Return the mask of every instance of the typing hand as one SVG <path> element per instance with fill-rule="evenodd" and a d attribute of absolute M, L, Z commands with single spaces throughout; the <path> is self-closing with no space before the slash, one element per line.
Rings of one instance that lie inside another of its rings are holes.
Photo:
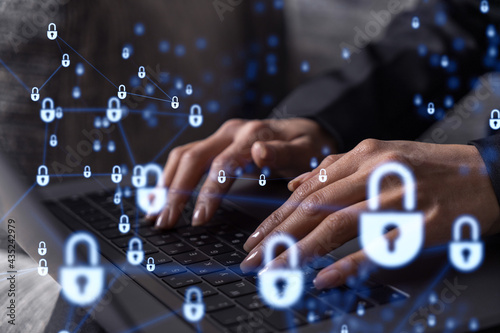
<path fill-rule="evenodd" d="M 252 161 L 259 167 L 267 166 L 281 176 L 293 176 L 308 169 L 310 160 L 314 156 L 320 156 L 322 147 L 328 145 L 333 150 L 333 141 L 321 128 L 315 121 L 301 118 L 266 120 L 255 120 L 251 121 L 238 119 L 229 120 L 220 127 L 215 133 L 204 140 L 191 143 L 175 148 L 170 153 L 164 171 L 164 184 L 168 189 L 167 205 L 157 218 L 156 226 L 160 228 L 170 228 L 174 226 L 187 200 L 205 172 L 209 169 L 207 178 L 200 191 L 194 210 L 192 224 L 196 226 L 204 224 L 214 215 L 223 196 L 229 189 L 234 180 L 234 172 L 239 167 L 244 167 Z M 219 170 L 225 171 L 226 182 L 218 183 Z"/>
<path fill-rule="evenodd" d="M 250 252 L 241 265 L 243 271 L 254 270 L 261 265 L 264 246 L 269 237 L 282 233 L 288 234 L 298 240 L 297 246 L 302 261 L 324 255 L 340 246 L 358 235 L 358 219 L 361 212 L 368 211 L 366 196 L 368 177 L 377 166 L 390 161 L 400 162 L 412 170 L 416 181 L 416 211 L 423 211 L 425 222 L 425 244 L 430 245 L 447 242 L 451 239 L 452 224 L 459 215 L 468 214 L 475 216 L 480 223 L 482 234 L 492 234 L 500 231 L 500 209 L 483 161 L 475 146 L 455 145 L 442 145 L 401 141 L 385 142 L 371 139 L 364 141 L 347 154 L 328 156 L 315 171 L 298 177 L 289 183 L 289 188 L 293 193 L 288 201 L 267 218 L 249 238 L 244 246 L 245 250 Z M 317 289 L 340 286 L 351 276 L 355 277 L 360 268 L 369 261 L 362 250 L 345 257 L 319 272 L 314 282 Z M 380 210 L 402 210 L 403 187 L 399 178 L 389 176 L 384 179 L 379 197 Z M 265 269 L 287 264 L 287 250 L 276 257 Z M 326 168 L 327 182 L 319 182 L 318 171 L 322 168 Z M 385 234 L 390 242 L 399 236 L 396 229 Z"/>

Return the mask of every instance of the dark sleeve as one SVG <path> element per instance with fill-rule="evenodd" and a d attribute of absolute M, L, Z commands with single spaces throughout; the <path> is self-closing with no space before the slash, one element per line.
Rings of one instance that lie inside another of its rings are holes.
<path fill-rule="evenodd" d="M 484 162 L 499 204 L 500 205 L 500 140 L 500 134 L 496 134 L 479 140 L 476 140 L 471 142 L 478 150 Z"/>
<path fill-rule="evenodd" d="M 489 14 L 479 12 L 479 1 L 455 1 L 429 1 L 418 6 L 415 10 L 399 14 L 393 19 L 383 37 L 377 42 L 366 43 L 370 38 L 377 39 L 382 32 L 377 33 L 377 23 L 380 29 L 384 21 L 381 12 L 371 14 L 373 20 L 358 28 L 354 39 L 340 44 L 339 50 L 344 47 L 351 49 L 350 58 L 343 68 L 317 78 L 299 87 L 283 100 L 277 110 L 286 110 L 287 115 L 314 118 L 336 138 L 341 152 L 348 151 L 365 138 L 375 138 L 385 140 L 414 140 L 420 135 L 435 121 L 441 118 L 450 106 L 445 107 L 445 97 L 456 101 L 469 91 L 472 79 L 488 71 L 482 63 L 488 41 L 485 33 L 487 25 L 500 19 L 497 6 L 490 4 Z M 428 102 L 435 103 L 436 111 L 432 116 L 427 113 Z M 420 17 L 420 28 L 413 29 L 411 23 L 414 16 Z M 444 68 L 438 64 L 444 54 L 449 60 L 449 66 Z M 418 107 L 413 103 L 416 94 L 422 95 L 422 102 Z"/>

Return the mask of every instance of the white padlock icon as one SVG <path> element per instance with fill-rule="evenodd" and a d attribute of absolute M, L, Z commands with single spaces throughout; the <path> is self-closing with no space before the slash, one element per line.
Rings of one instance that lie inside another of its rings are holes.
<path fill-rule="evenodd" d="M 155 264 L 154 259 L 153 257 L 149 257 L 147 261 L 147 263 L 146 267 L 148 271 L 153 272 L 155 269 Z"/>
<path fill-rule="evenodd" d="M 142 241 L 137 237 L 132 237 L 129 241 L 129 245 L 127 253 L 127 258 L 129 263 L 133 265 L 137 265 L 141 264 L 144 259 L 144 252 L 142 246 Z"/>
<path fill-rule="evenodd" d="M 118 98 L 122 100 L 126 98 L 127 94 L 125 85 L 121 85 L 120 84 L 119 89 L 117 94 Z"/>
<path fill-rule="evenodd" d="M 119 223 L 119 231 L 124 234 L 128 233 L 130 230 L 130 225 L 129 218 L 127 215 L 123 214 L 124 215 L 121 215 Z"/>
<path fill-rule="evenodd" d="M 40 116 L 43 121 L 47 123 L 48 123 L 52 122 L 55 118 L 55 114 L 54 103 L 52 99 L 48 97 L 43 99 L 42 103 L 42 107 L 40 110 Z"/>
<path fill-rule="evenodd" d="M 174 109 L 177 109 L 179 107 L 179 103 L 178 98 L 177 96 L 173 96 L 172 99 L 171 103 L 171 107 Z"/>
<path fill-rule="evenodd" d="M 48 27 L 47 34 L 48 39 L 53 40 L 55 40 L 57 38 L 58 34 L 56 26 L 54 23 L 50 23 Z"/>
<path fill-rule="evenodd" d="M 138 76 L 140 79 L 144 79 L 146 76 L 146 74 L 144 66 L 140 66 L 138 72 Z"/>
<path fill-rule="evenodd" d="M 41 165 L 38 169 L 38 173 L 36 178 L 39 186 L 44 186 L 48 185 L 50 177 L 48 173 L 48 169 L 45 165 Z"/>
<path fill-rule="evenodd" d="M 192 87 L 189 83 L 186 87 L 186 93 L 187 95 L 191 95 L 193 92 Z"/>
<path fill-rule="evenodd" d="M 44 241 L 40 241 L 39 244 L 38 250 L 38 254 L 41 256 L 44 256 L 47 252 L 46 243 Z"/>
<path fill-rule="evenodd" d="M 435 110 L 434 103 L 431 102 L 429 103 L 428 104 L 427 110 L 428 114 L 430 114 L 431 115 L 435 113 Z"/>
<path fill-rule="evenodd" d="M 222 184 L 226 181 L 226 177 L 225 172 L 224 170 L 220 170 L 218 174 L 218 182 Z"/>
<path fill-rule="evenodd" d="M 200 321 L 203 317 L 205 313 L 205 306 L 203 303 L 202 292 L 198 287 L 194 286 L 189 288 L 185 292 L 185 301 L 183 305 L 183 312 L 184 318 L 190 322 L 196 322 Z"/>
<path fill-rule="evenodd" d="M 142 166 L 138 165 L 134 167 L 133 172 L 132 179 L 132 183 L 136 188 L 145 186 L 147 181 L 146 176 L 144 172 L 144 168 Z"/>
<path fill-rule="evenodd" d="M 119 99 L 115 97 L 111 97 L 108 101 L 108 107 L 106 111 L 106 116 L 110 122 L 114 122 L 115 123 L 121 120 L 122 116 L 122 112 L 120 100 Z"/>
<path fill-rule="evenodd" d="M 500 129 L 500 111 L 497 109 L 495 109 L 491 111 L 491 114 L 489 122 L 490 126 L 493 130 L 497 130 Z M 496 114 L 496 118 L 495 116 Z"/>
<path fill-rule="evenodd" d="M 70 59 L 68 54 L 63 54 L 62 60 L 61 63 L 62 66 L 67 68 L 68 67 L 70 66 Z"/>
<path fill-rule="evenodd" d="M 345 324 L 344 323 L 341 327 L 341 333 L 349 333 L 348 326 Z"/>
<path fill-rule="evenodd" d="M 467 215 L 462 215 L 456 219 L 453 225 L 453 239 L 449 246 L 449 258 L 454 267 L 459 270 L 465 272 L 469 272 L 475 270 L 482 263 L 484 255 L 484 246 L 480 239 L 480 227 L 478 221 L 473 216 Z M 462 230 L 465 225 L 469 226 L 471 236 L 471 240 L 462 240 Z"/>
<path fill-rule="evenodd" d="M 99 264 L 99 251 L 98 244 L 94 237 L 89 232 L 77 232 L 70 237 L 66 243 L 64 255 L 64 265 L 60 270 L 59 275 L 60 283 L 62 287 L 62 293 L 67 300 L 71 303 L 78 306 L 86 306 L 96 301 L 102 293 L 104 282 L 104 270 Z M 83 265 L 75 266 L 76 258 L 75 260 L 77 245 L 81 243 L 86 244 L 88 249 L 87 256 L 90 265 Z"/>
<path fill-rule="evenodd" d="M 327 176 L 326 171 L 325 169 L 321 169 L 319 173 L 319 181 L 323 183 L 327 181 Z"/>
<path fill-rule="evenodd" d="M 92 175 L 90 165 L 89 167 L 88 165 L 84 167 L 84 169 L 83 176 L 88 179 L 88 178 L 92 177 L 90 176 Z"/>
<path fill-rule="evenodd" d="M 201 106 L 197 104 L 191 105 L 189 119 L 189 124 L 193 127 L 200 127 L 203 122 L 203 117 L 202 113 Z"/>
<path fill-rule="evenodd" d="M 40 276 L 46 276 L 48 274 L 48 270 L 47 261 L 44 259 L 40 259 L 39 263 L 38 272 Z"/>
<path fill-rule="evenodd" d="M 261 186 L 265 186 L 266 184 L 266 179 L 264 174 L 261 174 L 259 177 L 259 185 Z"/>
<path fill-rule="evenodd" d="M 167 191 L 163 184 L 163 174 L 162 169 L 159 165 L 155 164 L 149 164 L 144 167 L 144 176 L 146 177 L 151 172 L 155 174 L 157 181 L 156 186 L 149 187 L 146 185 L 142 187 L 137 188 L 137 204 L 145 213 L 156 214 L 160 212 L 166 203 L 167 199 Z"/>
<path fill-rule="evenodd" d="M 32 102 L 33 100 L 35 102 L 39 100 L 40 96 L 38 87 L 33 87 L 32 90 L 31 96 Z"/>
<path fill-rule="evenodd" d="M 54 134 L 53 133 L 50 137 L 49 143 L 51 147 L 56 147 L 58 143 L 57 138 L 58 137 Z"/>
<path fill-rule="evenodd" d="M 115 165 L 112 170 L 111 180 L 115 183 L 119 184 L 122 180 L 122 175 L 120 166 L 116 165 Z"/>
<path fill-rule="evenodd" d="M 120 192 L 116 192 L 114 195 L 114 199 L 113 200 L 114 204 L 119 205 L 121 202 L 121 194 Z"/>
<path fill-rule="evenodd" d="M 422 212 L 414 211 L 416 207 L 416 193 L 414 176 L 410 170 L 403 164 L 396 162 L 390 162 L 377 167 L 371 174 L 368 181 L 368 202 L 369 212 L 364 212 L 360 214 L 360 244 L 369 259 L 382 266 L 389 268 L 394 268 L 399 267 L 408 263 L 415 258 L 420 251 L 423 245 L 424 235 L 424 216 Z M 396 174 L 402 179 L 404 190 L 403 206 L 405 211 L 377 211 L 380 207 L 379 196 L 381 179 L 389 174 Z M 399 234 L 396 240 L 390 241 L 384 236 L 390 227 L 398 228 Z"/>
<path fill-rule="evenodd" d="M 264 264 L 267 265 L 273 260 L 273 253 L 277 245 L 280 244 L 287 246 L 288 259 L 290 263 L 290 268 L 270 268 L 262 272 L 258 278 L 258 283 L 260 295 L 263 301 L 273 308 L 281 309 L 290 307 L 299 300 L 303 292 L 304 280 L 303 273 L 299 266 L 298 251 L 293 239 L 285 234 L 272 237 L 266 242 L 264 252 Z M 280 287 L 278 284 L 279 281 L 284 281 L 284 286 Z"/>

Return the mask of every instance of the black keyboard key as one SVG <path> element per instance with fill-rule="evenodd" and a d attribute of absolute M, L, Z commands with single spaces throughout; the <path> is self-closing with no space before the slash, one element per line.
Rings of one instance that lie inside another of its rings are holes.
<path fill-rule="evenodd" d="M 100 212 L 96 212 L 98 213 L 85 215 L 80 216 L 84 221 L 90 224 L 95 227 L 96 224 L 108 221 L 111 222 L 116 223 L 116 221 L 114 221 L 108 216 Z"/>
<path fill-rule="evenodd" d="M 212 317 L 222 325 L 225 326 L 232 325 L 243 322 L 248 320 L 250 314 L 242 309 L 237 307 L 233 307 L 218 311 L 212 314 Z"/>
<path fill-rule="evenodd" d="M 196 284 L 201 282 L 201 281 L 198 277 L 191 273 L 187 272 L 167 277 L 162 279 L 162 280 L 168 284 L 173 288 L 179 288 L 188 286 Z"/>
<path fill-rule="evenodd" d="M 132 230 L 131 230 L 126 234 L 121 233 L 117 226 L 116 228 L 104 230 L 100 232 L 104 235 L 103 236 L 109 239 L 113 239 L 125 236 L 126 235 L 130 235 L 132 234 Z"/>
<path fill-rule="evenodd" d="M 309 284 L 313 282 L 313 281 L 317 275 L 317 271 L 310 267 L 305 267 L 302 269 L 304 277 L 304 282 L 305 284 Z"/>
<path fill-rule="evenodd" d="M 159 235 L 163 233 L 164 233 L 164 231 L 157 229 L 151 226 L 147 226 L 145 227 L 139 228 L 138 231 L 139 234 L 144 237 L 150 237 L 155 235 Z"/>
<path fill-rule="evenodd" d="M 199 248 L 201 251 L 208 255 L 213 256 L 219 255 L 224 253 L 233 252 L 234 250 L 233 248 L 223 243 L 219 242 L 211 244 L 207 245 L 206 245 Z"/>
<path fill-rule="evenodd" d="M 251 276 L 247 276 L 246 279 L 247 280 L 250 282 L 255 285 L 258 283 L 257 280 L 258 279 L 257 275 L 249 275 Z"/>
<path fill-rule="evenodd" d="M 202 294 L 202 297 L 205 298 L 216 295 L 219 293 L 213 288 L 207 284 L 205 283 L 203 283 L 196 286 L 201 290 Z M 178 289 L 178 291 L 184 298 L 185 296 L 186 290 L 191 287 L 186 287 Z"/>
<path fill-rule="evenodd" d="M 195 251 L 187 252 L 181 254 L 175 255 L 172 257 L 180 263 L 184 265 L 194 264 L 200 262 L 209 260 L 210 258 L 205 255 L 196 249 Z"/>
<path fill-rule="evenodd" d="M 142 265 L 146 266 L 147 263 L 149 258 L 152 257 L 155 265 L 161 265 L 167 263 L 172 262 L 172 258 L 171 260 L 167 255 L 163 254 L 165 253 L 157 252 L 145 257 L 144 261 L 143 261 Z"/>
<path fill-rule="evenodd" d="M 372 303 L 358 296 L 354 293 L 350 291 L 343 291 L 336 290 L 327 294 L 321 294 L 318 296 L 321 300 L 334 307 L 348 313 L 356 311 L 359 303 L 363 301 L 365 309 L 372 307 L 373 305 Z"/>
<path fill-rule="evenodd" d="M 112 242 L 117 246 L 123 249 L 129 247 L 129 242 L 131 238 L 129 235 L 129 237 L 125 236 L 125 237 L 118 238 L 113 240 Z M 145 241 L 139 238 L 144 245 Z"/>
<path fill-rule="evenodd" d="M 187 268 L 197 275 L 204 275 L 224 270 L 225 268 L 221 265 L 214 261 L 210 260 L 194 264 L 187 266 Z"/>
<path fill-rule="evenodd" d="M 315 260 L 308 264 L 308 266 L 316 270 L 320 270 L 332 264 L 336 261 L 335 259 L 329 256 L 325 256 Z"/>
<path fill-rule="evenodd" d="M 190 245 L 198 247 L 213 243 L 218 242 L 218 239 L 208 234 L 198 234 L 200 235 L 195 235 L 187 238 L 184 240 L 190 244 Z"/>
<path fill-rule="evenodd" d="M 311 322 L 316 322 L 334 317 L 335 316 L 344 314 L 343 312 L 335 310 L 334 308 L 321 301 L 317 298 L 310 295 L 311 294 L 306 294 L 301 300 L 294 305 L 293 308 L 296 311 L 301 315 L 306 318 Z"/>
<path fill-rule="evenodd" d="M 259 333 L 272 333 L 272 330 L 264 326 L 260 318 L 262 317 L 254 318 L 255 316 L 251 314 L 249 319 L 234 326 L 229 327 L 229 331 L 232 333 L 240 333 L 244 332 Z"/>
<path fill-rule="evenodd" d="M 107 218 L 91 225 L 97 230 L 100 231 L 111 229 L 118 229 L 118 223 L 115 221 L 110 220 L 112 219 Z"/>
<path fill-rule="evenodd" d="M 203 276 L 204 279 L 214 286 L 218 286 L 241 280 L 241 278 L 233 272 L 227 270 L 225 271 L 210 274 Z"/>
<path fill-rule="evenodd" d="M 150 236 L 146 239 L 156 246 L 161 246 L 179 241 L 179 239 L 174 235 L 170 233 L 166 234 L 165 234 Z M 140 229 L 139 232 L 140 234 Z"/>
<path fill-rule="evenodd" d="M 239 264 L 235 265 L 233 265 L 228 267 L 229 269 L 240 276 L 249 276 L 255 273 L 244 273 L 242 272 Z"/>
<path fill-rule="evenodd" d="M 249 295 L 241 297 L 236 299 L 236 302 L 242 306 L 246 309 L 251 311 L 256 310 L 257 310 L 264 307 L 265 305 L 258 294 L 251 294 L 253 295 Z"/>
<path fill-rule="evenodd" d="M 232 253 L 227 253 L 219 255 L 214 257 L 215 260 L 219 261 L 222 265 L 226 266 L 239 265 L 243 260 L 246 256 L 242 254 L 239 252 L 230 252 Z"/>
<path fill-rule="evenodd" d="M 255 293 L 257 292 L 257 290 L 256 286 L 247 281 L 242 280 L 244 281 L 240 281 L 232 283 L 219 287 L 219 290 L 228 296 L 232 298 L 243 296 Z"/>
<path fill-rule="evenodd" d="M 265 322 L 271 326 L 278 330 L 285 330 L 290 328 L 295 327 L 301 326 L 307 323 L 307 321 L 303 319 L 295 313 L 289 310 L 281 311 L 276 310 L 268 308 L 263 309 L 259 310 L 263 317 Z"/>
<path fill-rule="evenodd" d="M 204 299 L 205 306 L 206 308 L 206 312 L 208 313 L 235 306 L 228 298 L 224 296 L 219 294 L 212 297 L 208 297 L 206 300 Z"/>
<path fill-rule="evenodd" d="M 186 269 L 182 266 L 177 263 L 173 262 L 172 262 L 164 264 L 158 265 L 157 264 L 154 273 L 154 274 L 159 277 L 163 277 L 182 273 L 186 271 Z"/>
<path fill-rule="evenodd" d="M 202 234 L 206 233 L 206 229 L 203 227 L 197 227 L 187 226 L 189 227 L 185 227 L 179 228 L 176 230 L 180 237 L 184 238 L 188 238 L 193 236 Z"/>
<path fill-rule="evenodd" d="M 173 243 L 165 245 L 160 247 L 160 249 L 169 255 L 174 255 L 186 252 L 192 251 L 195 249 L 183 242 L 175 242 L 177 243 Z"/>
<path fill-rule="evenodd" d="M 144 240 L 142 240 L 143 242 L 142 251 L 143 251 L 145 256 L 155 253 L 159 252 L 156 248 L 151 245 L 147 243 L 144 243 Z M 122 248 L 122 251 L 127 252 L 128 250 L 128 244 L 126 248 Z M 137 247 L 134 243 L 134 250 L 138 249 L 137 248 Z"/>
<path fill-rule="evenodd" d="M 359 293 L 363 298 L 367 298 L 377 304 L 382 305 L 394 302 L 403 300 L 407 298 L 407 296 L 387 286 L 382 286 L 377 288 L 366 290 L 359 292 Z"/>

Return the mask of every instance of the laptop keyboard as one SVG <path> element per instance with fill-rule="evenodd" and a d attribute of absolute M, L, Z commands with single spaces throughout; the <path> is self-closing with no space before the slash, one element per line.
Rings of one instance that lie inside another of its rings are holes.
<path fill-rule="evenodd" d="M 355 312 L 406 299 L 406 295 L 392 288 L 368 280 L 355 287 L 342 286 L 334 289 L 320 291 L 315 289 L 312 283 L 318 271 L 336 261 L 332 256 L 326 256 L 311 263 L 302 268 L 306 285 L 302 299 L 291 309 L 281 311 L 267 307 L 258 296 L 257 279 L 254 274 L 243 274 L 238 266 L 246 256 L 243 246 L 249 234 L 232 226 L 229 221 L 248 219 L 252 222 L 249 217 L 230 208 L 226 207 L 219 209 L 214 219 L 214 225 L 203 227 L 182 226 L 168 231 L 155 230 L 139 213 L 138 228 L 135 228 L 136 214 L 135 205 L 132 198 L 123 198 L 122 204 L 116 205 L 113 201 L 113 193 L 102 191 L 84 196 L 73 196 L 60 202 L 118 248 L 126 255 L 129 239 L 133 234 L 142 240 L 145 260 L 142 264 L 146 266 L 148 257 L 154 258 L 155 270 L 150 273 L 163 281 L 166 288 L 174 289 L 182 299 L 187 288 L 194 285 L 201 289 L 207 315 L 231 332 L 239 332 L 249 330 L 260 333 L 284 330 L 323 320 L 330 320 L 345 313 Z M 118 228 L 119 218 L 123 213 L 129 216 L 131 227 L 130 233 L 123 235 Z M 53 202 L 47 202 L 48 207 L 57 217 L 61 212 L 61 207 Z M 191 201 L 182 216 L 186 223 L 190 221 L 193 204 Z"/>

